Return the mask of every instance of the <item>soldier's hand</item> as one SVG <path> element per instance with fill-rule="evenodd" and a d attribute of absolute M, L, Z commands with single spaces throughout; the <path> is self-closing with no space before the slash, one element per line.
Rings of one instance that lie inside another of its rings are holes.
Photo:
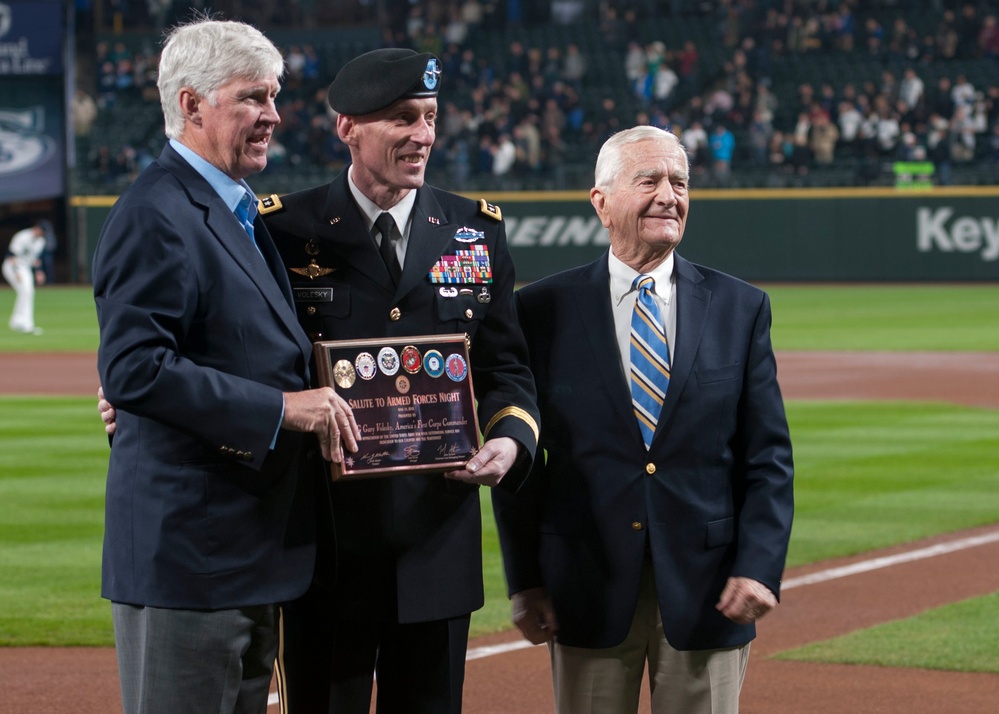
<path fill-rule="evenodd" d="M 443 474 L 448 478 L 469 483 L 490 486 L 494 486 L 498 484 L 514 464 L 518 455 L 519 443 L 509 437 L 500 437 L 487 440 L 478 453 L 467 462 L 464 469 L 450 472 Z"/>

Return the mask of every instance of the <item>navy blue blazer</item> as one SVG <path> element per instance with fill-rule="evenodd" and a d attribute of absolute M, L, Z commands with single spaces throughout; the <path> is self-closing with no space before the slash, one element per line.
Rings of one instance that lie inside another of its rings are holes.
<path fill-rule="evenodd" d="M 729 576 L 746 576 L 760 581 L 779 594 L 793 511 L 791 447 L 770 337 L 771 312 L 767 294 L 745 282 L 676 257 L 677 326 L 671 380 L 652 446 L 647 453 L 639 431 L 614 332 L 609 293 L 607 254 L 597 261 L 526 286 L 515 294 L 537 384 L 542 421 L 540 447 L 546 451 L 518 493 L 494 490 L 493 497 L 510 593 L 543 586 L 552 598 L 559 624 L 558 642 L 571 646 L 602 648 L 622 643 L 632 621 L 646 549 L 651 555 L 666 639 L 675 648 L 683 650 L 738 646 L 754 638 L 755 626 L 734 624 L 714 609 Z"/>
<path fill-rule="evenodd" d="M 115 602 L 173 608 L 219 609 L 273 603 L 300 596 L 310 582 L 315 561 L 314 482 L 305 462 L 315 438 L 281 429 L 274 450 L 269 448 L 282 414 L 282 392 L 308 388 L 311 345 L 296 320 L 289 284 L 266 228 L 260 219 L 255 224 L 259 254 L 239 223 L 209 184 L 169 144 L 115 204 L 102 230 L 94 255 L 93 280 L 101 340 L 97 362 L 104 393 L 117 410 L 117 429 L 108 469 L 102 595 Z"/>

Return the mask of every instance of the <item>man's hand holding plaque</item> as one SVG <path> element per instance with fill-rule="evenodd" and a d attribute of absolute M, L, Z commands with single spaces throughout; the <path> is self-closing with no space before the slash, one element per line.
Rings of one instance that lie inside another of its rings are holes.
<path fill-rule="evenodd" d="M 508 436 L 487 440 L 476 455 L 466 464 L 464 469 L 444 473 L 445 477 L 459 481 L 492 487 L 497 485 L 514 464 L 518 455 L 520 447 L 516 441 Z"/>

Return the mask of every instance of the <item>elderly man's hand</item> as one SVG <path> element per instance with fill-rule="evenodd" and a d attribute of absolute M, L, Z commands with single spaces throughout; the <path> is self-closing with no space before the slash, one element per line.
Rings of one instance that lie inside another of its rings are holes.
<path fill-rule="evenodd" d="M 777 605 L 777 599 L 768 587 L 757 581 L 746 577 L 730 577 L 727 582 L 716 608 L 729 619 L 739 624 L 748 624 L 760 619 Z"/>
<path fill-rule="evenodd" d="M 512 612 L 512 619 L 525 638 L 533 644 L 539 644 L 554 638 L 558 631 L 558 623 L 551 601 L 544 588 L 533 588 L 515 593 L 511 596 Z"/>
<path fill-rule="evenodd" d="M 343 445 L 351 452 L 357 452 L 357 442 L 360 438 L 360 431 L 350 407 L 344 399 L 328 387 L 299 392 L 284 393 L 285 409 L 282 427 L 290 430 L 317 434 L 324 459 L 337 463 L 343 463 Z"/>

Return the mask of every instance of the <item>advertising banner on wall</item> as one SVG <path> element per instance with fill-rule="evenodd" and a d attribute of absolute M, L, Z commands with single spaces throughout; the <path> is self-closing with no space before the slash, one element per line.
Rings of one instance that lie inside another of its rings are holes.
<path fill-rule="evenodd" d="M 63 2 L 21 2 L 0 0 L 0 202 L 8 203 L 58 197 L 65 192 L 65 117 L 63 48 L 65 16 Z"/>

